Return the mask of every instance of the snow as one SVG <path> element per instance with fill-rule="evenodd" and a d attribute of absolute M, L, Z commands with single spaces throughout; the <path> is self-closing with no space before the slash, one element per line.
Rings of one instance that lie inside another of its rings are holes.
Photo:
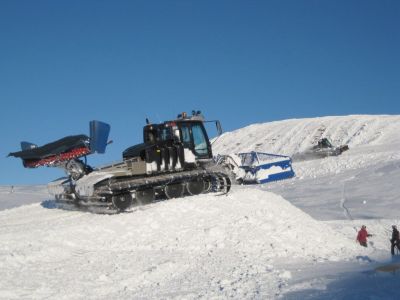
<path fill-rule="evenodd" d="M 326 117 L 303 119 L 295 119 L 258 124 L 254 124 L 232 132 L 228 132 L 219 137 L 213 146 L 214 154 L 219 153 L 235 153 L 256 151 L 289 155 L 307 150 L 319 140 L 324 137 L 328 137 L 334 145 L 348 144 L 350 149 L 371 146 L 388 145 L 400 145 L 400 136 L 397 131 L 400 125 L 400 116 L 383 116 L 355 115 L 353 116 Z"/>
<path fill-rule="evenodd" d="M 224 135 L 213 144 L 214 153 L 248 152 L 252 150 L 290 155 L 308 147 L 319 137 L 329 137 L 334 145 L 349 144 L 350 150 L 339 156 L 293 163 L 296 178 L 262 185 L 235 186 L 227 196 L 202 195 L 164 201 L 136 208 L 129 212 L 116 215 L 102 215 L 58 208 L 43 186 L 0 187 L 0 299 L 43 298 L 72 299 L 226 299 L 324 299 L 399 298 L 399 271 L 381 272 L 380 266 L 397 265 L 400 261 L 397 256 L 391 258 L 389 241 L 392 224 L 399 224 L 400 201 L 399 197 L 400 161 L 399 144 L 400 116 L 345 116 L 290 120 L 252 125 Z M 367 249 L 355 243 L 356 231 L 364 224 L 372 235 Z"/>

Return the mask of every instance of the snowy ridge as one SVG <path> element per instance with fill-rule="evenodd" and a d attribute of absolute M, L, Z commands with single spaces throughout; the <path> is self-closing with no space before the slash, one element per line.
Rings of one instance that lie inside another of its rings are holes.
<path fill-rule="evenodd" d="M 396 116 L 380 115 L 376 116 L 368 115 L 351 115 L 349 116 L 338 116 L 287 120 L 258 124 L 254 124 L 234 131 L 225 133 L 217 140 L 213 146 L 214 153 L 233 153 L 246 152 L 254 150 L 264 152 L 277 153 L 288 155 L 303 151 L 314 145 L 320 139 L 327 136 L 333 144 L 337 145 L 348 144 L 351 149 L 366 145 L 383 145 L 391 143 L 396 144 L 400 144 L 400 135 L 398 134 L 400 127 L 400 116 Z"/>

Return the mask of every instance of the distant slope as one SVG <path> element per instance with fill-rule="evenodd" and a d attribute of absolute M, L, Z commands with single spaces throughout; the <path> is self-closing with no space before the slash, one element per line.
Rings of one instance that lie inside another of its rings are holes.
<path fill-rule="evenodd" d="M 39 203 L 49 198 L 49 195 L 47 191 L 47 186 L 43 185 L 39 185 L 37 186 L 0 186 L 0 211 L 2 210 L 9 209 L 20 206 L 35 203 Z"/>
<path fill-rule="evenodd" d="M 391 116 L 387 115 L 352 115 L 348 116 L 336 116 L 313 118 L 285 120 L 259 124 L 254 124 L 234 131 L 225 133 L 217 140 L 213 146 L 213 150 L 215 154 L 245 152 L 253 150 L 264 152 L 277 153 L 289 155 L 306 150 L 317 142 L 321 137 L 328 137 L 334 145 L 348 144 L 350 149 L 365 145 L 373 146 L 389 144 L 400 144 L 400 115 L 395 115 Z"/>

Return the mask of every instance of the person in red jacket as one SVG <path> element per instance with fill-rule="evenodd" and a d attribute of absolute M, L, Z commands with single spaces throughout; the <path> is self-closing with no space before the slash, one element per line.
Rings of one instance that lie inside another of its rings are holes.
<path fill-rule="evenodd" d="M 358 231 L 357 240 L 359 242 L 361 246 L 367 247 L 367 237 L 373 236 L 367 232 L 365 224 L 364 226 L 363 224 L 359 232 Z"/>

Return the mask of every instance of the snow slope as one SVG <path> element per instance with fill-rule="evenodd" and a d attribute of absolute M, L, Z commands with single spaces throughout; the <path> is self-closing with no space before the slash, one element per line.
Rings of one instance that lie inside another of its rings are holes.
<path fill-rule="evenodd" d="M 213 147 L 214 153 L 235 153 L 252 151 L 254 150 L 264 152 L 277 153 L 289 155 L 306 150 L 320 139 L 327 136 L 333 144 L 337 145 L 348 144 L 351 149 L 366 146 L 388 145 L 393 144 L 400 145 L 400 136 L 397 131 L 400 127 L 400 116 L 393 116 L 381 115 L 377 116 L 365 115 L 353 115 L 351 116 L 344 116 L 326 117 L 303 119 L 295 119 L 258 124 L 254 124 L 234 131 L 225 133 L 214 143 Z"/>
<path fill-rule="evenodd" d="M 0 187 L 0 208 L 10 208 L 0 211 L 0 299 L 43 298 L 72 299 L 151 299 L 223 299 L 231 297 L 235 299 L 323 299 L 398 298 L 399 275 L 377 272 L 376 266 L 399 262 L 389 256 L 388 243 L 390 224 L 399 223 L 400 187 L 398 183 L 400 176 L 399 138 L 400 116 L 348 116 L 284 121 L 253 125 L 222 136 L 214 145 L 216 151 L 222 153 L 238 152 L 256 149 L 262 151 L 290 154 L 306 148 L 312 143 L 312 136 L 328 136 L 337 144 L 348 143 L 351 149 L 338 157 L 294 163 L 297 178 L 259 186 L 235 186 L 227 196 L 202 195 L 160 202 L 135 209 L 131 212 L 117 215 L 101 215 L 59 209 L 41 188 L 17 187 L 10 194 L 10 187 Z M 374 234 L 367 249 L 354 243 L 356 232 L 363 223 Z M 2 205 L 17 200 L 28 205 L 12 208 Z"/>

